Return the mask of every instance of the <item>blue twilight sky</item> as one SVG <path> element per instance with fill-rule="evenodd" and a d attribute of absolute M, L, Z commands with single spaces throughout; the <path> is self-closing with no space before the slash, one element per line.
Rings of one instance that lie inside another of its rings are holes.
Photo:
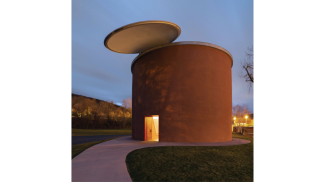
<path fill-rule="evenodd" d="M 132 74 L 130 68 L 132 61 L 138 54 L 122 54 L 113 52 L 104 47 L 103 40 L 112 31 L 122 26 L 139 21 L 154 20 L 163 20 L 173 22 L 180 26 L 182 33 L 174 42 L 185 41 L 198 41 L 211 43 L 222 47 L 229 51 L 233 57 L 232 77 L 233 105 L 240 104 L 246 104 L 253 113 L 253 93 L 248 91 L 248 85 L 243 78 L 238 75 L 242 72 L 240 62 L 244 59 L 247 48 L 253 46 L 253 0 L 205 0 L 201 1 L 195 0 L 161 0 L 149 1 L 145 0 L 139 1 L 88 0 L 72 0 L 72 93 L 91 97 L 102 100 L 108 100 L 120 105 L 122 100 L 132 96 Z"/>

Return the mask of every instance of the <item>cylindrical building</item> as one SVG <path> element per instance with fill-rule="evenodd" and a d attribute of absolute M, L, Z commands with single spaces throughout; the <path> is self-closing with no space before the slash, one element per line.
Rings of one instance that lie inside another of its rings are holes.
<path fill-rule="evenodd" d="M 232 114 L 232 87 L 231 76 L 232 58 L 229 52 L 218 46 L 211 44 L 199 42 L 177 42 L 163 45 L 144 52 L 137 57 L 133 62 L 131 67 L 133 75 L 132 96 L 132 139 L 145 140 L 145 116 L 159 115 L 159 141 L 174 142 L 220 142 L 232 140 L 231 120 Z"/>
<path fill-rule="evenodd" d="M 171 43 L 180 35 L 181 30 L 175 23 L 164 21 L 144 21 L 130 24 L 119 28 L 112 32 L 105 38 L 104 43 L 107 48 L 115 52 L 132 54 L 133 53 L 141 53 L 132 61 L 131 70 L 133 74 L 132 97 L 132 138 L 137 140 L 171 142 L 223 142 L 232 140 L 232 131 L 231 127 L 232 115 L 232 86 L 231 69 L 233 61 L 231 54 L 223 48 L 216 45 L 202 42 L 190 42 L 190 41 Z"/>

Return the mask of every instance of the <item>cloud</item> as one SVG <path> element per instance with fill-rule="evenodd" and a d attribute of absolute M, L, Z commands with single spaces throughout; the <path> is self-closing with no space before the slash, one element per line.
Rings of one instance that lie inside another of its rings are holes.
<path fill-rule="evenodd" d="M 97 67 L 87 67 L 83 66 L 80 64 L 74 64 L 73 66 L 72 75 L 76 71 L 86 76 L 93 77 L 91 78 L 102 80 L 100 81 L 111 82 L 119 82 L 124 81 L 124 80 L 116 75 L 109 74 L 108 72 L 103 72 L 100 70 L 96 70 L 95 68 Z"/>

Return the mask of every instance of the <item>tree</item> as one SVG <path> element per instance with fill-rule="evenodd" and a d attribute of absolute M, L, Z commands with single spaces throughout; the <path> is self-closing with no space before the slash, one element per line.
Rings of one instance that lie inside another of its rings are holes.
<path fill-rule="evenodd" d="M 248 46 L 247 51 L 245 57 L 242 63 L 242 67 L 245 73 L 246 74 L 241 74 L 240 76 L 245 78 L 245 80 L 249 85 L 249 90 L 250 92 L 253 87 L 254 80 L 253 63 L 254 56 L 253 51 L 253 47 L 249 48 Z"/>
<path fill-rule="evenodd" d="M 128 100 L 123 99 L 122 102 L 123 107 L 129 110 L 132 110 L 132 101 L 130 97 L 128 98 L 126 99 Z"/>
<path fill-rule="evenodd" d="M 132 100 L 129 96 L 129 98 L 127 98 L 127 101 L 128 107 L 131 111 L 132 109 Z"/>
<path fill-rule="evenodd" d="M 80 96 L 75 96 L 77 97 L 72 97 L 72 107 L 73 115 L 76 117 L 81 117 L 83 112 L 89 107 L 85 104 L 84 100 L 85 100 L 84 98 Z"/>
<path fill-rule="evenodd" d="M 241 105 L 237 105 L 232 107 L 232 112 L 233 118 L 236 117 L 235 121 L 237 122 L 235 123 L 246 123 L 246 117 L 245 119 L 246 114 L 248 116 L 247 120 L 247 124 L 250 124 L 251 118 L 250 120 L 249 115 L 252 113 L 248 110 L 248 106 L 245 104 Z"/>
<path fill-rule="evenodd" d="M 127 109 L 128 105 L 127 106 L 127 102 L 124 98 L 122 101 L 122 106 Z"/>

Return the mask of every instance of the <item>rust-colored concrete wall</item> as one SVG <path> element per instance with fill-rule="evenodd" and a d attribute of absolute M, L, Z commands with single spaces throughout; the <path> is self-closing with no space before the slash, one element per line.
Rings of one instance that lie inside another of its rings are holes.
<path fill-rule="evenodd" d="M 144 140 L 144 121 L 146 115 L 159 115 L 159 141 L 174 142 L 219 142 L 232 140 L 232 101 L 231 58 L 224 52 L 211 47 L 199 45 L 175 45 L 154 50 L 140 57 L 135 63 L 133 67 L 132 103 L 133 107 L 132 120 L 132 138 L 138 140 Z"/>

